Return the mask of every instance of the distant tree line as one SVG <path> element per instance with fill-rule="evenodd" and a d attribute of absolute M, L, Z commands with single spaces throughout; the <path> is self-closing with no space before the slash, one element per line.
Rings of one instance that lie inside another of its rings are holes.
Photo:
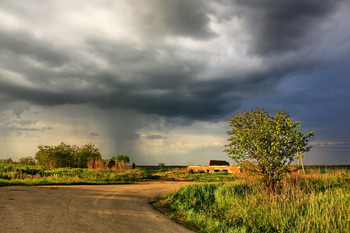
<path fill-rule="evenodd" d="M 35 158 L 29 156 L 27 157 L 20 158 L 19 161 L 15 161 L 11 158 L 4 159 L 0 159 L 0 163 L 12 164 L 35 165 L 39 165 L 43 167 L 51 169 L 64 167 L 79 168 L 104 169 L 124 170 L 130 168 L 135 168 L 135 164 L 129 165 L 130 159 L 128 155 L 122 154 L 118 154 L 114 156 L 110 159 L 104 160 L 101 155 L 98 148 L 97 148 L 92 144 L 87 144 L 82 146 L 70 145 L 63 143 L 51 146 L 43 145 L 38 146 L 38 150 L 35 155 Z"/>
<path fill-rule="evenodd" d="M 35 165 L 36 163 L 35 159 L 33 157 L 29 156 L 25 157 L 23 157 L 18 160 L 20 161 L 14 161 L 12 158 L 0 159 L 0 163 L 11 164 L 16 164 L 31 165 Z"/>
<path fill-rule="evenodd" d="M 129 165 L 130 159 L 128 155 L 122 154 L 118 154 L 114 156 L 110 159 L 102 159 L 101 153 L 99 151 L 93 144 L 87 144 L 82 146 L 70 145 L 63 143 L 51 146 L 43 145 L 38 146 L 38 150 L 35 155 L 35 158 L 30 156 L 21 158 L 17 161 L 14 161 L 12 158 L 0 159 L 0 163 L 12 164 L 35 165 L 39 165 L 43 167 L 51 169 L 64 167 L 79 168 L 106 169 L 123 170 L 129 168 L 135 168 L 135 164 Z"/>
<path fill-rule="evenodd" d="M 101 154 L 97 148 L 92 144 L 87 144 L 80 147 L 73 145 L 74 146 L 68 145 L 62 142 L 61 144 L 54 146 L 50 146 L 42 145 L 38 146 L 39 150 L 36 154 L 35 157 L 37 164 L 47 168 L 69 167 L 80 168 L 86 168 L 89 160 L 97 160 L 102 159 Z"/>

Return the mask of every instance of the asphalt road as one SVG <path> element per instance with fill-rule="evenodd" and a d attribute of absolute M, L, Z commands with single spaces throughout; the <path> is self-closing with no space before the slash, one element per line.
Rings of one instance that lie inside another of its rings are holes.
<path fill-rule="evenodd" d="M 182 182 L 154 182 L 150 183 L 142 183 L 126 185 L 88 185 L 66 186 L 34 186 L 28 187 L 22 186 L 0 187 L 0 233 L 7 233 L 17 232 L 26 233 L 39 233 L 43 232 L 72 233 L 85 232 L 83 233 L 97 232 L 106 233 L 110 232 L 133 233 L 153 232 L 166 233 L 174 232 L 179 233 L 187 233 L 191 231 L 175 223 L 153 209 L 148 203 L 156 197 L 164 193 L 173 191 L 187 184 Z"/>

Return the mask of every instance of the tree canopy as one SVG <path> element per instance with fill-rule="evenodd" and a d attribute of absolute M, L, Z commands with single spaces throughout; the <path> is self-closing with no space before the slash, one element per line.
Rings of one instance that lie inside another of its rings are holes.
<path fill-rule="evenodd" d="M 96 159 L 101 159 L 101 155 L 98 149 L 92 144 L 86 144 L 81 147 L 68 145 L 62 142 L 62 143 L 56 146 L 50 146 L 42 145 L 38 146 L 39 150 L 36 154 L 35 157 L 39 165 L 50 168 L 67 167 L 78 167 L 85 168 L 89 160 Z"/>
<path fill-rule="evenodd" d="M 311 147 L 307 145 L 310 137 L 314 135 L 313 130 L 304 135 L 302 131 L 298 129 L 300 125 L 300 121 L 294 122 L 292 118 L 283 110 L 278 110 L 275 116 L 270 116 L 266 110 L 260 109 L 249 111 L 242 114 L 237 114 L 228 120 L 232 130 L 228 131 L 229 136 L 225 151 L 232 159 L 240 165 L 242 169 L 247 171 L 257 176 L 260 180 L 264 182 L 271 191 L 275 189 L 276 183 L 285 177 L 285 175 L 291 172 L 290 165 L 296 159 L 296 155 L 309 151 Z"/>
<path fill-rule="evenodd" d="M 118 162 L 129 163 L 130 161 L 130 159 L 128 155 L 122 154 L 118 154 L 114 156 L 110 159 L 116 162 Z"/>
<path fill-rule="evenodd" d="M 33 157 L 29 156 L 25 157 L 20 158 L 18 163 L 20 164 L 27 165 L 35 165 L 36 163 L 35 159 Z"/>

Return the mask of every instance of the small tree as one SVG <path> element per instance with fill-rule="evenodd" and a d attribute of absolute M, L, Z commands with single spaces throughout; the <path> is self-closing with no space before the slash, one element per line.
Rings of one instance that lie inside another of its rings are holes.
<path fill-rule="evenodd" d="M 84 168 L 87 167 L 87 163 L 91 160 L 101 160 L 101 155 L 98 149 L 92 144 L 88 144 L 81 147 L 68 145 L 62 142 L 61 144 L 54 146 L 48 146 L 42 145 L 38 146 L 39 150 L 36 154 L 35 157 L 39 165 L 49 168 L 68 167 L 80 167 Z"/>
<path fill-rule="evenodd" d="M 99 151 L 94 145 L 90 143 L 91 144 L 87 144 L 80 147 L 75 147 L 74 150 L 74 166 L 77 167 L 82 168 L 86 168 L 90 160 L 98 160 L 102 159 L 101 153 Z"/>
<path fill-rule="evenodd" d="M 158 163 L 159 170 L 160 169 L 164 169 L 165 167 L 165 163 Z"/>
<path fill-rule="evenodd" d="M 36 163 L 35 159 L 33 157 L 29 156 L 27 157 L 23 157 L 19 159 L 19 164 L 28 165 L 35 165 Z"/>
<path fill-rule="evenodd" d="M 258 177 L 266 186 L 270 192 L 276 192 L 276 184 L 288 174 L 291 170 L 289 165 L 295 160 L 297 154 L 309 151 L 311 147 L 307 145 L 309 138 L 315 134 L 312 130 L 305 135 L 297 128 L 301 125 L 299 121 L 295 122 L 282 110 L 279 110 L 274 117 L 270 116 L 266 110 L 260 109 L 249 112 L 246 111 L 242 114 L 237 114 L 227 121 L 233 128 L 227 134 L 231 136 L 228 139 L 229 143 L 226 147 L 225 152 L 227 152 L 231 158 L 239 164 L 241 168 Z"/>
<path fill-rule="evenodd" d="M 128 156 L 124 154 L 118 154 L 114 156 L 110 159 L 113 160 L 116 162 L 122 162 L 127 164 L 131 161 L 130 160 L 129 156 Z"/>
<path fill-rule="evenodd" d="M 108 164 L 109 168 L 114 169 L 112 170 L 123 171 L 129 169 L 130 169 L 129 162 L 130 164 L 130 160 L 129 156 L 128 156 L 124 154 L 117 154 L 110 159 Z"/>
<path fill-rule="evenodd" d="M 0 163 L 10 164 L 14 164 L 15 163 L 12 158 L 8 158 L 6 159 L 0 159 Z"/>
<path fill-rule="evenodd" d="M 56 146 L 48 146 L 42 145 L 38 146 L 39 150 L 36 154 L 35 157 L 39 165 L 49 168 L 70 167 L 74 167 L 74 157 L 75 147 L 73 147 L 62 142 L 62 143 Z"/>

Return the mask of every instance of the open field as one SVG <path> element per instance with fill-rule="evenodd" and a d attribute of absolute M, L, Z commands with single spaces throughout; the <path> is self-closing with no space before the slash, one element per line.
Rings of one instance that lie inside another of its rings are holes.
<path fill-rule="evenodd" d="M 117 171 L 109 169 L 100 169 L 72 168 L 45 169 L 34 165 L 4 164 L 0 164 L 0 186 L 9 185 L 30 185 L 71 184 L 118 184 L 129 183 L 152 180 L 179 181 L 194 181 L 203 182 L 232 181 L 236 179 L 236 177 L 226 173 L 218 173 L 214 174 L 202 173 L 190 173 L 184 168 L 160 169 L 155 167 L 146 169 L 140 168 Z"/>
<path fill-rule="evenodd" d="M 62 184 L 117 184 L 137 182 L 152 178 L 152 174 L 146 170 L 140 169 L 133 169 L 120 171 L 100 169 L 90 170 L 86 168 L 60 168 L 49 170 L 51 169 L 44 169 L 39 166 L 32 165 L 4 164 L 0 164 L 0 185 L 39 185 Z"/>
<path fill-rule="evenodd" d="M 249 179 L 238 179 L 234 182 L 198 184 L 184 187 L 180 191 L 162 196 L 154 205 L 173 219 L 196 228 L 201 232 L 308 232 L 349 232 L 350 226 L 350 184 L 347 178 L 349 174 L 340 171 L 324 174 L 314 171 L 305 176 L 295 174 L 283 183 L 278 193 L 274 195 L 267 193 L 263 187 Z"/>
<path fill-rule="evenodd" d="M 9 185 L 39 185 L 62 184 L 66 185 L 73 184 L 118 184 L 129 183 L 152 180 L 181 181 L 212 182 L 230 182 L 236 180 L 239 176 L 222 172 L 212 174 L 206 173 L 198 173 L 188 172 L 185 167 L 172 167 L 160 168 L 156 166 L 147 166 L 134 169 L 119 170 L 105 169 L 69 168 L 45 169 L 35 165 L 30 165 L 10 164 L 0 163 L 0 186 Z M 310 174 L 314 173 L 319 174 L 326 174 L 338 171 L 344 173 L 344 178 L 350 180 L 350 166 L 306 166 L 306 173 Z"/>

